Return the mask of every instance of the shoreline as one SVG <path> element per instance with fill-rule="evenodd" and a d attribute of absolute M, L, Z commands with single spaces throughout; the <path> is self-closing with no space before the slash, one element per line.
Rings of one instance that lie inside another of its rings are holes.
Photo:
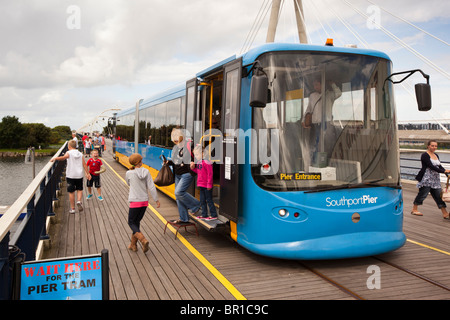
<path fill-rule="evenodd" d="M 5 157 L 12 158 L 25 157 L 26 155 L 26 150 L 25 152 L 9 151 L 1 151 L 0 154 L 0 158 L 7 158 Z M 48 157 L 52 156 L 57 152 L 35 152 L 35 157 Z"/>

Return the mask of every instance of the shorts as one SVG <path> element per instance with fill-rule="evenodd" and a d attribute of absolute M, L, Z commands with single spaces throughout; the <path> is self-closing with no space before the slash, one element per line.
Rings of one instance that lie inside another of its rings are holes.
<path fill-rule="evenodd" d="M 83 178 L 75 179 L 70 178 L 66 178 L 67 184 L 67 192 L 71 193 L 74 192 L 76 191 L 74 190 L 78 190 L 82 191 L 83 189 Z"/>
<path fill-rule="evenodd" d="M 95 181 L 95 188 L 99 188 L 101 187 L 100 182 L 100 175 L 95 175 L 91 174 L 91 180 L 87 180 L 87 187 L 92 187 Z"/>

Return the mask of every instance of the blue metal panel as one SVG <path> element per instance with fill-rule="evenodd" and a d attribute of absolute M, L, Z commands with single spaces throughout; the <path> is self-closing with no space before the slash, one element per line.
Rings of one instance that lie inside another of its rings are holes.
<path fill-rule="evenodd" d="M 143 156 L 143 163 L 157 170 L 161 169 L 163 161 L 159 158 L 162 154 L 167 158 L 171 158 L 172 149 L 168 149 L 160 147 L 154 146 L 150 146 L 143 144 L 139 144 L 138 148 L 139 148 L 138 152 Z M 134 142 L 120 141 L 116 141 L 116 152 L 120 153 L 128 157 L 134 153 Z"/>
<path fill-rule="evenodd" d="M 402 191 L 390 188 L 373 188 L 331 191 L 315 193 L 293 192 L 269 192 L 260 188 L 254 183 L 250 170 L 250 165 L 243 165 L 242 175 L 243 189 L 247 192 L 241 198 L 241 210 L 237 230 L 238 235 L 237 240 L 239 244 L 256 253 L 273 257 L 295 259 L 329 259 L 372 255 L 393 250 L 402 246 L 406 239 L 402 230 L 403 218 Z M 379 199 L 374 203 L 353 199 L 362 199 L 366 196 Z M 352 221 L 352 215 L 356 212 L 360 214 L 360 221 L 356 223 Z M 279 209 L 286 209 L 290 213 L 282 218 L 278 213 Z M 354 200 L 355 204 L 349 206 L 345 200 Z M 264 199 L 264 201 L 255 201 L 255 199 Z M 293 215 L 297 212 L 298 216 Z"/>

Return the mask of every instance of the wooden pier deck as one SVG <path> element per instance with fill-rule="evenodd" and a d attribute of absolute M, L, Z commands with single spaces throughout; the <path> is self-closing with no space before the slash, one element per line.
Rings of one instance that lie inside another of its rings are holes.
<path fill-rule="evenodd" d="M 148 208 L 142 223 L 142 231 L 150 242 L 150 249 L 145 255 L 141 249 L 136 253 L 127 249 L 131 233 L 127 221 L 128 209 L 127 205 L 128 187 L 123 179 L 127 169 L 114 161 L 109 147 L 103 156 L 108 170 L 102 174 L 102 193 L 105 200 L 101 202 L 96 199 L 86 200 L 86 187 L 83 198 L 84 210 L 80 213 L 68 214 L 68 198 L 64 184 L 61 205 L 56 211 L 56 222 L 52 224 L 50 243 L 46 247 L 43 259 L 99 253 L 103 249 L 109 249 L 110 269 L 110 299 L 123 300 L 180 300 L 293 299 L 297 300 L 312 299 L 328 300 L 369 299 L 450 299 L 450 279 L 446 271 L 450 261 L 450 245 L 448 239 L 450 228 L 450 222 L 443 220 L 431 197 L 427 198 L 422 208 L 423 218 L 409 214 L 416 191 L 414 184 L 404 184 L 404 201 L 405 205 L 404 226 L 408 241 L 401 249 L 381 256 L 333 261 L 318 261 L 304 262 L 274 259 L 256 255 L 242 248 L 222 233 L 209 232 L 199 227 L 199 235 L 182 230 L 176 240 L 172 231 L 164 233 L 165 221 L 179 217 L 176 203 L 170 198 L 159 192 L 161 207 L 157 209 Z M 370 289 L 367 282 L 370 275 L 368 267 L 374 265 L 381 266 L 381 290 Z M 409 270 L 422 274 L 444 285 L 439 287 L 397 269 L 391 265 L 400 265 Z M 336 285 L 337 282 L 345 285 L 346 290 Z"/>

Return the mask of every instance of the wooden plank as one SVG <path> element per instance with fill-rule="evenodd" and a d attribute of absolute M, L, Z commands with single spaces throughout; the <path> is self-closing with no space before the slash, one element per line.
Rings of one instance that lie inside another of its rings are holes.
<path fill-rule="evenodd" d="M 106 248 L 110 253 L 110 285 L 111 299 L 155 299 L 235 299 L 219 280 L 171 233 L 164 234 L 164 223 L 148 208 L 141 223 L 142 231 L 150 243 L 150 249 L 145 255 L 140 248 L 137 253 L 128 250 L 131 232 L 127 222 L 128 210 L 128 187 L 110 169 L 102 175 L 102 191 L 105 201 L 99 202 L 95 197 L 89 201 L 83 200 L 85 210 L 80 214 L 68 215 L 68 197 L 63 185 L 62 205 L 57 213 L 58 227 L 52 246 L 46 254 L 60 256 L 97 253 Z M 344 300 L 353 298 L 308 270 L 296 261 L 274 259 L 253 254 L 232 241 L 221 232 L 212 233 L 199 227 L 199 237 L 180 230 L 181 234 L 248 299 L 327 299 Z M 446 292 L 372 258 L 362 258 L 320 262 L 308 262 L 322 273 L 340 282 L 369 299 L 411 299 L 450 298 Z M 405 216 L 404 220 L 405 232 L 408 238 L 450 252 L 450 245 L 447 240 L 450 223 L 442 220 L 440 213 L 431 197 L 427 197 L 421 209 L 425 217 L 410 216 L 409 212 L 417 190 L 414 185 L 405 186 L 404 195 Z M 450 262 L 450 256 L 407 242 L 404 247 L 381 257 L 450 286 L 450 279 L 444 271 Z M 157 210 L 166 220 L 179 218 L 176 202 L 159 192 L 161 207 Z M 382 272 L 382 290 L 369 290 L 366 283 L 368 276 L 367 267 L 372 264 L 380 265 Z M 123 178 L 127 169 L 112 160 L 110 153 L 106 152 L 105 159 Z M 83 198 L 87 195 L 86 189 Z"/>

